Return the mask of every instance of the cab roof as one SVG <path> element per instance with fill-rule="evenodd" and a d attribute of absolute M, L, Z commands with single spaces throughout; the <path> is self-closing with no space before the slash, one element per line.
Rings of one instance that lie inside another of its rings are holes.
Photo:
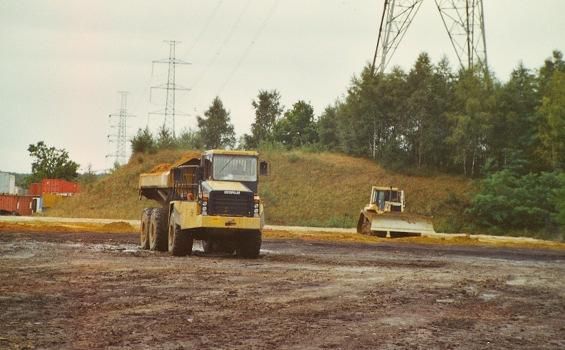
<path fill-rule="evenodd" d="M 213 150 L 208 150 L 203 153 L 206 155 L 211 155 L 215 154 L 224 155 L 233 155 L 252 156 L 258 156 L 259 154 L 258 152 L 254 151 L 233 150 L 223 150 L 215 149 Z"/>
<path fill-rule="evenodd" d="M 390 191 L 388 190 L 395 191 L 400 191 L 400 189 L 396 187 L 377 186 L 376 186 L 372 186 L 373 191 L 374 190 L 383 191 Z"/>

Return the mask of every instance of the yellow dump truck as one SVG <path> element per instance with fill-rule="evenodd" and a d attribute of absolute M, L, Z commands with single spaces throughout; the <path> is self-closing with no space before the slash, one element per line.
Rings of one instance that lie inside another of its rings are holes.
<path fill-rule="evenodd" d="M 392 237 L 419 236 L 424 233 L 435 233 L 430 217 L 406 213 L 405 210 L 405 198 L 404 191 L 394 187 L 372 186 L 369 203 L 361 211 L 357 226 L 357 232 L 368 235 L 373 235 L 381 237 Z"/>
<path fill-rule="evenodd" d="M 259 175 L 268 175 L 268 163 L 259 161 L 259 153 L 252 151 L 220 150 L 210 150 L 202 153 L 189 153 L 172 165 L 159 168 L 153 172 L 140 175 L 139 184 L 140 196 L 160 202 L 161 208 L 147 208 L 142 211 L 140 241 L 142 248 L 160 251 L 167 251 L 176 256 L 191 255 L 194 240 L 201 240 L 205 253 L 224 252 L 246 258 L 255 258 L 259 256 L 262 239 L 262 229 L 265 223 L 263 205 L 258 193 Z"/>

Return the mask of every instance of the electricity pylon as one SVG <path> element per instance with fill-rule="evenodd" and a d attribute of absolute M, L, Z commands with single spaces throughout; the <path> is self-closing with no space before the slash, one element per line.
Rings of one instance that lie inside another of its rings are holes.
<path fill-rule="evenodd" d="M 115 153 L 106 156 L 109 157 L 114 158 L 114 163 L 123 164 L 127 163 L 127 118 L 134 117 L 134 116 L 127 113 L 127 99 L 128 91 L 119 91 L 121 98 L 119 113 L 109 114 L 110 124 L 110 128 L 116 128 L 116 133 L 108 135 L 108 139 L 110 143 L 116 143 L 116 149 Z M 113 118 L 117 118 L 117 121 L 113 122 Z"/>
<path fill-rule="evenodd" d="M 467 69 L 478 65 L 488 72 L 484 13 L 482 0 L 435 0 L 435 3 L 461 67 Z M 384 72 L 422 4 L 424 0 L 384 0 L 384 4 L 376 46 L 371 67 L 372 71 Z"/>
<path fill-rule="evenodd" d="M 155 60 L 152 64 L 168 64 L 167 82 L 156 86 L 151 87 L 150 98 L 151 101 L 152 89 L 159 89 L 166 90 L 165 108 L 161 110 L 150 112 L 149 115 L 159 115 L 164 116 L 163 124 L 163 128 L 169 130 L 172 134 L 174 138 L 175 135 L 175 116 L 188 116 L 189 114 L 180 112 L 176 110 L 176 90 L 184 90 L 186 91 L 191 90 L 175 83 L 176 76 L 176 65 L 185 65 L 190 63 L 182 60 L 176 59 L 175 55 L 176 45 L 181 42 L 172 40 L 170 41 L 163 41 L 169 44 L 169 59 Z"/>

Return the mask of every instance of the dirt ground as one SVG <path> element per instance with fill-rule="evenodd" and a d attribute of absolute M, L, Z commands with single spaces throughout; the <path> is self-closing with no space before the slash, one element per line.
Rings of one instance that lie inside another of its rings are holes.
<path fill-rule="evenodd" d="M 224 349 L 367 349 L 440 348 L 496 349 L 507 348 L 565 349 L 565 251 L 442 245 L 422 245 L 403 242 L 346 243 L 269 239 L 264 242 L 260 260 L 244 260 L 226 256 L 204 256 L 198 243 L 193 257 L 175 258 L 167 254 L 137 250 L 137 234 L 69 233 L 0 233 L 0 348 L 85 349 L 180 349 L 201 348 Z"/>

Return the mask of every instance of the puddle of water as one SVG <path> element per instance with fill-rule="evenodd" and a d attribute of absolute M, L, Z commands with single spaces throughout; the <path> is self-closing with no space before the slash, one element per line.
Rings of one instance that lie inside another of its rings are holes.
<path fill-rule="evenodd" d="M 484 301 L 489 301 L 494 299 L 498 297 L 499 295 L 498 293 L 490 292 L 484 292 L 486 293 L 481 293 L 478 298 Z"/>

